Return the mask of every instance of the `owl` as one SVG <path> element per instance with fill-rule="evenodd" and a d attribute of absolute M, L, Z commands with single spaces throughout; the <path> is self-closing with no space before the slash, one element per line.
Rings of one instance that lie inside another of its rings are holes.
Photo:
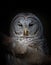
<path fill-rule="evenodd" d="M 7 55 L 8 64 L 11 65 L 28 65 L 37 64 L 41 64 L 43 62 L 45 54 L 43 47 L 44 43 L 43 27 L 41 22 L 39 18 L 35 15 L 31 13 L 20 13 L 16 15 L 13 19 L 10 24 L 10 35 L 12 42 L 10 45 L 10 50 L 12 51 L 13 55 L 7 54 L 6 57 Z"/>

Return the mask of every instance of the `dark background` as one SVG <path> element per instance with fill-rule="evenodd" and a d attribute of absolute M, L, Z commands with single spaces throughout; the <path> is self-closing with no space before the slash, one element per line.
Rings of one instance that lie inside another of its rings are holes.
<path fill-rule="evenodd" d="M 9 35 L 9 25 L 13 17 L 18 13 L 20 13 L 20 12 L 30 12 L 33 13 L 38 16 L 42 22 L 44 28 L 44 34 L 47 41 L 48 47 L 49 48 L 49 53 L 51 55 L 51 10 L 50 7 L 48 6 L 48 4 L 45 4 L 46 6 L 43 6 L 44 5 L 44 2 L 43 5 L 41 6 L 41 3 L 40 6 L 38 6 L 39 4 L 36 3 L 35 5 L 35 2 L 32 2 L 32 3 L 31 2 L 25 2 L 24 3 L 23 2 L 21 3 L 21 1 L 19 3 L 15 1 L 8 1 L 6 2 L 6 1 L 2 1 L 2 2 L 0 2 L 2 4 L 0 5 L 0 34 L 2 38 L 2 34 L 1 33 L 4 33 L 4 34 Z M 5 57 L 4 56 L 5 51 L 3 51 L 4 47 L 2 46 L 2 44 L 0 45 L 0 48 L 1 48 L 0 56 L 1 56 L 1 62 L 3 60 L 5 64 L 5 59 L 4 59 Z M 1 39 L 0 40 L 1 41 Z M 20 3 L 21 3 L 21 4 Z M 2 63 L 2 62 L 1 63 Z"/>

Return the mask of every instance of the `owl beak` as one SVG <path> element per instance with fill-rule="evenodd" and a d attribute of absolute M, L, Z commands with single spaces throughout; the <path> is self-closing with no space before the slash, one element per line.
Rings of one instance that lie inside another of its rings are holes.
<path fill-rule="evenodd" d="M 28 30 L 29 29 L 25 28 L 23 34 L 24 36 L 28 36 Z"/>

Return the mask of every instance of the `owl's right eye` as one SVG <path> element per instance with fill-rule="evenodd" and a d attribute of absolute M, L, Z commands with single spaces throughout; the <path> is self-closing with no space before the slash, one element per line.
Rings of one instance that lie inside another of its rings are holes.
<path fill-rule="evenodd" d="M 19 21 L 18 26 L 22 27 L 22 25 Z"/>

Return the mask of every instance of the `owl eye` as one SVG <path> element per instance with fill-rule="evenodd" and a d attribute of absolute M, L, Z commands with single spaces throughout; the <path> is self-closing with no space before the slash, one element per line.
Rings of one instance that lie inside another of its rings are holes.
<path fill-rule="evenodd" d="M 22 24 L 18 24 L 18 25 L 22 27 Z"/>
<path fill-rule="evenodd" d="M 22 25 L 19 21 L 18 26 L 22 27 Z"/>
<path fill-rule="evenodd" d="M 33 23 L 30 23 L 29 25 L 30 27 L 33 26 Z"/>

